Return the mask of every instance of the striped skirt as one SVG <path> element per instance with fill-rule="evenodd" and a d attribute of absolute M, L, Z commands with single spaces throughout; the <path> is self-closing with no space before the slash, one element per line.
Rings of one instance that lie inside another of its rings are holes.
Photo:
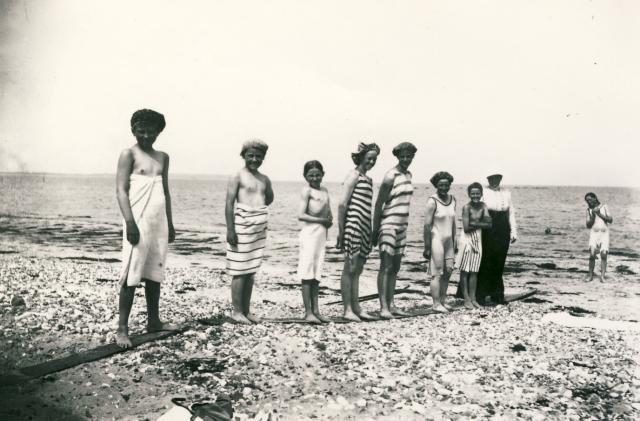
<path fill-rule="evenodd" d="M 469 233 L 462 231 L 460 249 L 456 261 L 456 266 L 460 271 L 467 272 L 472 272 L 476 273 L 479 272 L 480 264 L 482 256 L 482 243 L 481 238 L 483 230 L 477 229 Z M 477 251 L 472 251 L 474 247 Z"/>
<path fill-rule="evenodd" d="M 254 208 L 243 204 L 236 204 L 234 215 L 234 223 L 238 241 L 237 246 L 232 246 L 227 243 L 227 253 L 226 258 L 227 262 L 226 269 L 228 275 L 235 276 L 255 273 L 261 265 L 266 244 L 267 232 L 268 208 L 264 206 Z"/>

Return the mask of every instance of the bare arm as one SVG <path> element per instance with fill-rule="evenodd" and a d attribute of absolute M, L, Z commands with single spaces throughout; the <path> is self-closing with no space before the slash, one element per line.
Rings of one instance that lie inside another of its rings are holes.
<path fill-rule="evenodd" d="M 265 197 L 265 204 L 268 206 L 273 202 L 274 198 L 274 193 L 272 189 L 272 184 L 269 178 L 265 176 L 266 180 Z"/>
<path fill-rule="evenodd" d="M 338 236 L 337 247 L 340 248 L 342 247 L 342 242 L 344 233 L 344 229 L 346 221 L 346 210 L 358 179 L 358 175 L 356 171 L 351 171 L 348 175 L 343 185 L 343 189 L 341 198 L 340 202 L 338 206 L 338 227 L 339 231 Z"/>
<path fill-rule="evenodd" d="M 590 229 L 593 225 L 595 221 L 595 216 L 596 218 L 595 212 L 588 208 L 587 207 L 586 222 L 586 227 Z"/>
<path fill-rule="evenodd" d="M 613 218 L 610 215 L 608 209 L 605 204 L 599 208 L 601 209 L 599 209 L 594 211 L 595 214 L 602 218 L 605 222 L 609 224 L 613 222 Z"/>
<path fill-rule="evenodd" d="M 454 201 L 454 217 L 452 223 L 452 237 L 453 241 L 454 251 L 457 252 L 457 227 L 455 215 L 455 208 L 456 206 L 455 197 L 452 196 L 452 200 Z"/>
<path fill-rule="evenodd" d="M 163 169 L 163 188 L 165 197 L 166 207 L 166 212 L 168 224 L 168 231 L 169 236 L 168 240 L 171 244 L 175 239 L 175 230 L 173 225 L 172 214 L 171 198 L 169 188 L 168 176 L 169 170 L 169 154 L 163 153 L 165 159 Z"/>
<path fill-rule="evenodd" d="M 482 218 L 478 220 L 470 221 L 469 220 L 469 224 L 472 229 L 490 229 L 492 226 L 492 221 L 487 207 L 484 204 L 482 212 Z M 465 228 L 465 232 L 471 232 L 467 231 Z M 463 217 L 464 219 L 464 213 Z M 464 208 L 463 211 L 464 212 Z"/>
<path fill-rule="evenodd" d="M 126 225 L 127 240 L 133 245 L 137 244 L 139 240 L 139 231 L 135 222 L 130 203 L 129 196 L 130 185 L 129 178 L 132 173 L 134 160 L 131 150 L 127 149 L 121 153 L 118 161 L 116 179 L 116 194 L 118 203 L 124 220 Z"/>
<path fill-rule="evenodd" d="M 233 246 L 237 245 L 237 235 L 235 230 L 234 215 L 234 205 L 237 199 L 239 184 L 239 175 L 235 174 L 228 182 L 225 207 L 225 217 L 227 228 L 227 242 Z"/>
<path fill-rule="evenodd" d="M 476 229 L 472 227 L 470 221 L 470 212 L 469 205 L 464 205 L 462 211 L 462 216 L 463 230 L 465 233 L 469 233 L 473 231 Z"/>
<path fill-rule="evenodd" d="M 307 214 L 308 205 L 311 194 L 311 189 L 308 187 L 304 187 L 302 191 L 301 198 L 298 215 L 298 220 L 307 222 L 316 223 L 325 223 L 327 220 L 327 218 L 317 217 Z"/>
<path fill-rule="evenodd" d="M 385 176 L 379 190 L 377 198 L 374 209 L 372 229 L 372 237 L 373 245 L 376 245 L 378 240 L 382 210 L 384 204 L 388 199 L 393 186 L 393 179 Z"/>
<path fill-rule="evenodd" d="M 431 253 L 431 231 L 433 223 L 433 218 L 435 213 L 436 207 L 435 200 L 431 200 L 427 199 L 427 204 L 426 208 L 424 225 L 423 229 L 424 249 L 423 256 L 429 260 Z"/>

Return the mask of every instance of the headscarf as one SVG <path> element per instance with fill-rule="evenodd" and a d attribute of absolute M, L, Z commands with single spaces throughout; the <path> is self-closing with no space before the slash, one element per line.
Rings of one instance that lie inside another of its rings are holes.
<path fill-rule="evenodd" d="M 375 151 L 379 156 L 380 152 L 380 149 L 378 145 L 374 143 L 366 144 L 362 141 L 358 146 L 357 151 L 351 154 L 352 159 L 355 165 L 359 165 L 366 153 L 370 151 Z"/>
<path fill-rule="evenodd" d="M 439 180 L 443 179 L 447 179 L 450 183 L 452 183 L 454 179 L 452 175 L 449 173 L 445 171 L 441 171 L 436 173 L 431 177 L 430 181 L 433 186 L 436 187 Z"/>
<path fill-rule="evenodd" d="M 397 157 L 400 153 L 400 152 L 404 150 L 408 150 L 410 153 L 414 154 L 418 151 L 417 150 L 416 146 L 410 142 L 401 142 L 401 143 L 394 147 L 392 151 L 393 155 Z"/>
<path fill-rule="evenodd" d="M 268 145 L 266 143 L 259 139 L 251 139 L 249 140 L 248 140 L 243 143 L 241 151 L 240 156 L 244 157 L 244 155 L 247 150 L 252 148 L 261 151 L 265 156 L 268 149 Z"/>
<path fill-rule="evenodd" d="M 139 124 L 151 124 L 155 125 L 159 133 L 162 132 L 166 125 L 165 119 L 163 115 L 153 110 L 149 109 L 141 109 L 133 113 L 132 117 L 130 122 L 132 130 Z"/>

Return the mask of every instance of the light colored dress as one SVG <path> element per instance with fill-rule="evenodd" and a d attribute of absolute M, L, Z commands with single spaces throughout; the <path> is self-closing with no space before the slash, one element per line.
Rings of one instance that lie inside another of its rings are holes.
<path fill-rule="evenodd" d="M 297 276 L 300 281 L 305 280 L 315 280 L 319 281 L 321 277 L 321 271 L 324 260 L 326 248 L 327 234 L 328 230 L 324 225 L 316 222 L 301 221 L 301 229 L 299 237 L 300 241 L 300 248 L 297 272 Z M 312 215 L 328 215 L 329 200 L 328 193 L 324 190 L 317 190 L 310 188 L 308 210 Z"/>
<path fill-rule="evenodd" d="M 391 255 L 403 255 L 406 245 L 407 230 L 410 204 L 413 193 L 412 176 L 410 172 L 403 173 L 394 167 L 384 177 L 393 178 L 393 184 L 388 198 L 383 207 L 380 224 L 379 243 L 379 251 L 387 253 Z"/>
<path fill-rule="evenodd" d="M 132 246 L 127 240 L 126 224 L 124 224 L 123 235 L 123 263 L 120 276 L 120 285 L 135 286 L 140 285 L 142 279 L 154 281 L 159 283 L 163 281 L 165 276 L 164 272 L 168 246 L 168 225 L 166 212 L 165 197 L 161 175 L 153 176 L 138 174 L 130 174 L 130 182 L 129 197 L 132 213 L 140 234 L 139 243 Z"/>
<path fill-rule="evenodd" d="M 343 247 L 345 252 L 348 256 L 353 256 L 357 254 L 366 259 L 372 248 L 371 237 L 371 216 L 373 189 L 371 178 L 362 174 L 358 174 L 358 178 L 347 207 L 344 231 Z"/>
<path fill-rule="evenodd" d="M 592 253 L 607 253 L 609 250 L 609 228 L 607 223 L 600 217 L 596 215 L 593 226 L 591 228 L 589 242 L 589 248 Z M 603 204 L 600 207 L 600 213 L 606 216 L 610 216 L 607 206 Z M 589 216 L 591 216 L 592 209 L 588 209 Z"/>
<path fill-rule="evenodd" d="M 435 200 L 436 207 L 433 218 L 433 222 L 431 230 L 431 251 L 430 274 L 435 276 L 444 274 L 444 268 L 453 266 L 454 256 L 455 253 L 454 248 L 453 225 L 455 221 L 455 213 L 456 202 L 455 197 L 451 195 L 450 203 L 444 204 L 436 194 L 427 199 Z"/>

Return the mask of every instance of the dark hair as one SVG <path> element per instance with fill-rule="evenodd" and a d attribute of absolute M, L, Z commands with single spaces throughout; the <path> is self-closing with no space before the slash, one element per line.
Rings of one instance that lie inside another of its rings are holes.
<path fill-rule="evenodd" d="M 480 190 L 481 193 L 483 193 L 483 189 L 482 185 L 478 182 L 473 182 L 467 187 L 468 195 L 470 195 L 471 190 L 475 188 Z"/>
<path fill-rule="evenodd" d="M 305 163 L 303 171 L 303 176 L 305 176 L 306 178 L 307 173 L 312 169 L 318 169 L 324 174 L 323 166 L 322 165 L 319 161 L 315 160 L 312 160 Z"/>
<path fill-rule="evenodd" d="M 443 179 L 447 179 L 450 183 L 452 183 L 454 179 L 452 175 L 449 173 L 445 171 L 441 171 L 436 173 L 431 177 L 430 181 L 433 186 L 436 187 L 439 180 Z"/>
<path fill-rule="evenodd" d="M 410 142 L 402 142 L 393 148 L 392 152 L 394 156 L 398 157 L 398 156 L 402 151 L 406 150 L 410 152 L 411 154 L 415 154 L 417 151 L 417 147 Z"/>
<path fill-rule="evenodd" d="M 352 160 L 355 164 L 355 165 L 359 165 L 367 152 L 371 151 L 375 151 L 378 156 L 380 153 L 380 149 L 378 145 L 374 143 L 366 144 L 362 142 L 358 145 L 357 152 L 351 154 Z"/>
<path fill-rule="evenodd" d="M 599 205 L 599 203 L 600 203 L 598 198 L 595 193 L 591 192 L 589 192 L 585 195 L 584 199 L 586 202 L 587 197 L 593 197 Z"/>
<path fill-rule="evenodd" d="M 133 113 L 130 122 L 132 131 L 136 125 L 141 123 L 154 124 L 158 130 L 158 132 L 162 132 L 166 126 L 166 122 L 164 117 L 162 114 L 150 109 L 140 109 Z"/>

